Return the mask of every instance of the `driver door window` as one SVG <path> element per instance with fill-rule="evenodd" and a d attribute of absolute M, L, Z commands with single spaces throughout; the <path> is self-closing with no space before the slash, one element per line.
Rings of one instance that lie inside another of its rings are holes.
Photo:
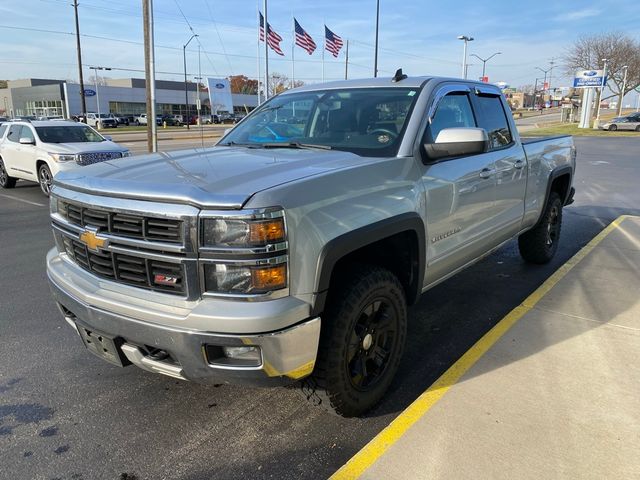
<path fill-rule="evenodd" d="M 435 142 L 440 131 L 446 128 L 476 127 L 476 122 L 473 113 L 468 95 L 465 93 L 454 93 L 448 95 L 441 99 L 431 122 L 429 129 L 431 142 Z"/>

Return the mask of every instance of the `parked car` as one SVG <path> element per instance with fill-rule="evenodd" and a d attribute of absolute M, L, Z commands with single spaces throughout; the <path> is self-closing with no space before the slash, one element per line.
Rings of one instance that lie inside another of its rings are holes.
<path fill-rule="evenodd" d="M 148 125 L 148 120 L 147 115 L 148 114 L 144 113 L 136 117 L 134 122 L 136 126 L 144 126 Z M 162 124 L 162 115 L 157 115 L 156 118 L 156 125 L 161 126 Z"/>
<path fill-rule="evenodd" d="M 24 122 L 8 122 L 0 126 L 0 188 L 13 188 L 18 179 L 38 182 L 43 193 L 49 196 L 53 178 L 57 173 L 100 162 L 130 156 L 129 150 L 111 141 L 108 137 L 104 137 L 90 126 L 72 121 L 42 121 Z"/>
<path fill-rule="evenodd" d="M 10 120 L 6 117 L 0 117 L 0 125 L 2 125 L 4 123 L 9 121 Z"/>
<path fill-rule="evenodd" d="M 218 124 L 220 123 L 220 119 L 218 115 L 217 114 L 213 114 L 211 115 L 201 115 L 201 123 L 204 124 L 209 125 L 214 124 Z"/>
<path fill-rule="evenodd" d="M 617 117 L 599 126 L 600 129 L 611 131 L 623 130 L 640 132 L 640 118 L 635 117 L 631 116 L 627 116 L 623 117 Z"/>
<path fill-rule="evenodd" d="M 110 114 L 102 113 L 98 115 L 97 113 L 87 113 L 85 116 L 86 124 L 98 129 L 103 128 L 117 128 L 118 124 L 114 118 Z"/>
<path fill-rule="evenodd" d="M 177 120 L 174 115 L 159 115 L 160 125 L 164 125 L 165 124 L 168 126 L 181 126 L 180 121 Z"/>
<path fill-rule="evenodd" d="M 302 397 L 345 416 L 359 415 L 373 407 L 390 387 L 401 361 L 407 335 L 408 309 L 424 293 L 516 237 L 521 256 L 533 265 L 551 262 L 559 247 L 563 208 L 572 202 L 576 150 L 569 135 L 522 142 L 500 88 L 479 82 L 432 77 L 408 78 L 399 71 L 393 79 L 358 80 L 308 85 L 270 98 L 204 154 L 190 150 L 121 161 L 117 169 L 105 164 L 91 166 L 83 175 L 59 174 L 50 206 L 56 246 L 47 254 L 47 271 L 52 293 L 67 323 L 76 331 L 91 353 L 120 366 L 133 364 L 145 370 L 203 383 L 233 382 L 276 385 L 297 382 Z M 308 105 L 309 113 L 300 127 L 280 122 L 279 114 L 295 105 Z M 88 221 L 78 223 L 78 212 Z M 522 269 L 537 276 L 541 271 Z"/>
<path fill-rule="evenodd" d="M 122 125 L 129 126 L 130 122 L 129 117 L 125 115 L 122 115 L 117 113 L 113 113 L 109 115 L 112 119 L 113 117 L 117 124 L 118 125 Z"/>

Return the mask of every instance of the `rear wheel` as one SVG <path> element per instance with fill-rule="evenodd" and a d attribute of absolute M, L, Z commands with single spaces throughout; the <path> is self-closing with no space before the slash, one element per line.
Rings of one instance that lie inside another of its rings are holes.
<path fill-rule="evenodd" d="M 537 264 L 544 264 L 549 262 L 553 258 L 558 247 L 558 242 L 560 237 L 562 217 L 562 200 L 557 192 L 551 192 L 540 221 L 534 228 L 521 235 L 518 240 L 519 250 L 521 255 L 526 261 Z"/>
<path fill-rule="evenodd" d="M 635 130 L 636 132 L 640 132 L 640 125 L 636 126 Z"/>
<path fill-rule="evenodd" d="M 387 270 L 377 267 L 361 265 L 353 268 L 338 285 L 332 286 L 327 309 L 322 317 L 321 338 L 317 361 L 313 375 L 303 381 L 300 390 L 309 401 L 341 416 L 349 417 L 361 415 L 379 402 L 393 380 L 403 354 L 407 324 L 407 309 L 403 287 L 395 276 Z"/>
<path fill-rule="evenodd" d="M 17 179 L 9 176 L 3 161 L 0 157 L 0 187 L 7 189 L 14 188 L 16 184 Z"/>
<path fill-rule="evenodd" d="M 617 129 L 617 125 L 610 125 L 608 129 L 610 131 L 616 131 Z"/>
<path fill-rule="evenodd" d="M 53 177 L 51 173 L 50 169 L 46 163 L 42 163 L 38 169 L 38 178 L 41 190 L 47 197 L 50 195 L 52 183 L 53 183 Z"/>

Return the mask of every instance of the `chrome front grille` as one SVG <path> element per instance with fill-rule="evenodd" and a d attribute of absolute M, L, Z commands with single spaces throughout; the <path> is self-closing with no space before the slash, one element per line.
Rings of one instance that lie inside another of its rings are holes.
<path fill-rule="evenodd" d="M 101 162 L 115 159 L 122 158 L 122 152 L 90 152 L 88 153 L 83 153 L 78 155 L 76 163 L 84 166 Z"/>
<path fill-rule="evenodd" d="M 74 259 L 76 263 L 84 269 L 100 277 L 143 288 L 170 293 L 185 294 L 185 270 L 183 265 L 167 262 L 143 258 L 126 254 L 116 253 L 109 251 L 92 251 L 83 243 L 67 236 L 61 236 L 65 251 L 70 258 Z M 171 281 L 160 284 L 155 281 L 159 276 L 165 279 L 170 277 Z"/>
<path fill-rule="evenodd" d="M 94 227 L 97 231 L 120 236 L 152 241 L 174 243 L 182 243 L 184 239 L 184 226 L 182 220 L 155 217 L 125 213 L 113 212 L 79 205 L 67 202 L 60 201 L 57 211 L 71 223 L 80 227 Z"/>

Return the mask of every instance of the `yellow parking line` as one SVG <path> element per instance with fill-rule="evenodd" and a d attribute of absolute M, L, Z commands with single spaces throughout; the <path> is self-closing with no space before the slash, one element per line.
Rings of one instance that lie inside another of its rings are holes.
<path fill-rule="evenodd" d="M 523 316 L 535 306 L 561 279 L 585 257 L 610 233 L 616 229 L 624 220 L 632 216 L 622 215 L 611 223 L 570 259 L 557 270 L 538 288 L 499 322 L 480 339 L 433 384 L 408 407 L 342 467 L 329 478 L 335 480 L 356 479 L 361 475 L 397 441 L 401 438 L 408 429 L 430 410 L 461 377 L 467 371 Z"/>

